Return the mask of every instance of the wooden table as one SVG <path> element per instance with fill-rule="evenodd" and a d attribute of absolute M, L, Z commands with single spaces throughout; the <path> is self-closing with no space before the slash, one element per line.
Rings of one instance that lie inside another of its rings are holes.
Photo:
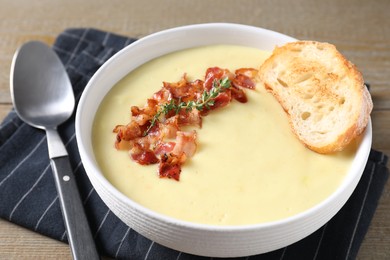
<path fill-rule="evenodd" d="M 374 103 L 374 110 L 372 114 L 373 132 L 373 148 L 390 155 L 390 20 L 390 1 L 386 0 L 371 1 L 363 0 L 339 0 L 317 1 L 304 0 L 288 1 L 223 1 L 195 1 L 191 0 L 163 1 L 158 0 L 148 1 L 92 0 L 88 1 L 66 0 L 42 0 L 38 1 L 24 0 L 0 0 L 0 119 L 4 118 L 11 108 L 11 100 L 9 90 L 9 72 L 12 56 L 16 48 L 27 40 L 39 40 L 52 44 L 56 36 L 65 29 L 71 27 L 92 27 L 134 37 L 140 37 L 167 28 L 188 24 L 211 22 L 227 22 L 247 24 L 274 30 L 297 38 L 331 42 L 361 70 L 366 81 L 371 84 L 371 91 Z M 4 220 L 0 220 L 0 259 L 30 259 L 34 258 L 71 259 L 70 252 L 67 245 L 19 227 Z M 371 225 L 359 252 L 358 259 L 390 259 L 390 181 L 386 187 Z"/>

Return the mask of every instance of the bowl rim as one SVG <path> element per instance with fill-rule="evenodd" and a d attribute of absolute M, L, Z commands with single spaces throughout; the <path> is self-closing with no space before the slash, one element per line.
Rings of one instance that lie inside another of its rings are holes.
<path fill-rule="evenodd" d="M 108 189 L 120 200 L 124 203 L 132 207 L 138 212 L 142 212 L 152 219 L 157 219 L 176 226 L 184 226 L 188 228 L 199 230 L 223 232 L 250 231 L 261 229 L 266 229 L 281 225 L 290 224 L 305 218 L 316 215 L 323 208 L 329 207 L 345 190 L 352 187 L 351 193 L 355 188 L 362 174 L 367 161 L 371 146 L 372 138 L 372 131 L 371 118 L 362 136 L 361 142 L 351 166 L 342 182 L 332 194 L 314 206 L 297 214 L 278 220 L 260 223 L 237 225 L 217 225 L 198 223 L 178 219 L 152 210 L 134 201 L 122 193 L 109 182 L 99 168 L 93 154 L 87 153 L 85 141 L 81 137 L 82 113 L 89 92 L 100 74 L 104 72 L 109 67 L 122 55 L 130 49 L 149 41 L 156 37 L 161 37 L 168 34 L 196 29 L 219 28 L 246 29 L 245 30 L 261 31 L 278 37 L 282 37 L 287 40 L 294 41 L 298 40 L 289 36 L 270 30 L 258 27 L 247 25 L 231 23 L 203 23 L 199 24 L 186 25 L 168 29 L 157 32 L 144 37 L 132 43 L 114 55 L 100 67 L 90 80 L 82 93 L 77 109 L 75 123 L 77 143 L 82 163 L 85 164 L 85 169 L 89 179 L 91 174 L 104 186 Z M 117 84 L 113 83 L 111 87 Z M 347 198 L 351 195 L 350 193 Z"/>

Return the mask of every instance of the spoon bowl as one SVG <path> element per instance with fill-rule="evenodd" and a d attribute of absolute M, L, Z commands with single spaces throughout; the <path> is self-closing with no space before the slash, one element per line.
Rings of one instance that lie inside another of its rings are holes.
<path fill-rule="evenodd" d="M 15 57 L 11 72 L 11 94 L 16 112 L 24 121 L 33 126 L 39 128 L 54 127 L 66 121 L 71 115 L 74 109 L 75 104 L 72 87 L 69 78 L 58 57 L 54 52 L 46 50 L 49 48 L 44 44 L 36 41 L 32 41 L 27 43 L 20 48 Z"/>

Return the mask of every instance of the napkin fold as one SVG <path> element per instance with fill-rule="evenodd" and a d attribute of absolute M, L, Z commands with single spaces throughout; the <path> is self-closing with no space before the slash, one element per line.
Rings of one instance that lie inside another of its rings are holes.
<path fill-rule="evenodd" d="M 47 151 L 46 137 L 43 131 L 30 127 L 19 119 L 13 109 L 0 125 L 0 217 L 4 219 L 58 240 L 67 242 L 66 233 L 61 214 L 58 196 L 52 174 Z M 355 191 L 343 208 L 328 223 L 308 237 L 287 247 L 264 254 L 242 258 L 249 259 L 354 259 L 370 224 L 389 173 L 386 167 L 388 157 L 379 151 L 371 150 L 370 156 L 362 177 Z M 100 198 L 89 181 L 79 157 L 76 141 L 73 115 L 71 119 L 59 127 L 59 131 L 69 153 L 72 168 L 74 172 L 88 219 L 99 251 L 103 255 L 119 259 L 209 259 L 206 257 L 196 256 L 180 252 L 164 247 L 145 238 L 127 226 L 110 211 Z M 77 102 L 88 81 L 99 67 L 110 57 L 136 39 L 122 36 L 94 29 L 68 29 L 59 35 L 53 47 L 64 64 L 71 80 Z"/>

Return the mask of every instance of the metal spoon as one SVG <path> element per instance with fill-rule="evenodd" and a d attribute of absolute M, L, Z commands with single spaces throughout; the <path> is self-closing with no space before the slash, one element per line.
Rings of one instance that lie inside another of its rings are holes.
<path fill-rule="evenodd" d="M 30 125 L 39 128 L 46 130 L 49 154 L 50 159 L 55 181 L 59 195 L 61 208 L 67 232 L 68 239 L 74 259 L 100 259 L 88 224 L 72 170 L 70 166 L 68 155 L 64 145 L 57 131 L 57 126 L 61 124 L 69 118 L 74 110 L 75 102 L 72 87 L 66 71 L 59 58 L 51 48 L 40 42 L 33 41 L 25 44 L 15 52 L 11 68 L 11 95 L 15 109 L 20 118 Z"/>

